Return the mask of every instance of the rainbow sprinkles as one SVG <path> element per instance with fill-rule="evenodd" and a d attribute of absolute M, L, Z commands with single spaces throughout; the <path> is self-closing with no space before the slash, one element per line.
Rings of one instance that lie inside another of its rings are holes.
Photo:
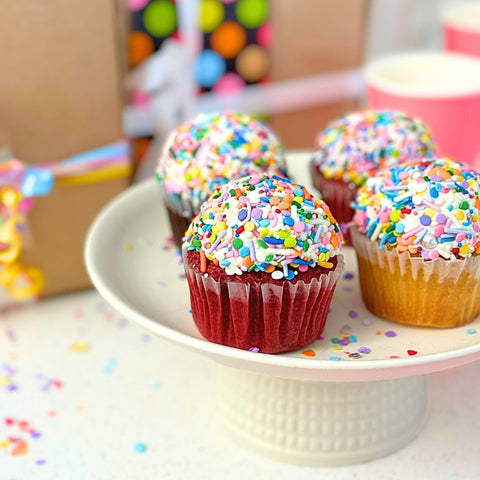
<path fill-rule="evenodd" d="M 378 176 L 368 180 L 365 186 L 359 190 L 356 202 L 352 207 L 356 210 L 354 219 L 359 231 L 380 245 L 390 249 L 396 248 L 400 252 L 409 252 L 426 260 L 465 258 L 480 254 L 480 174 L 465 165 L 444 158 L 433 160 L 421 159 L 407 161 L 379 172 Z"/>
<path fill-rule="evenodd" d="M 206 272 L 206 262 L 210 261 L 223 268 L 228 275 L 240 275 L 246 272 L 258 271 L 270 273 L 273 279 L 283 279 L 292 280 L 297 274 L 317 265 L 329 269 L 334 266 L 330 259 L 340 253 L 342 238 L 338 225 L 326 204 L 313 196 L 302 186 L 282 177 L 255 174 L 234 181 L 219 188 L 202 207 L 187 231 L 184 246 L 189 249 L 198 251 L 200 255 L 202 272 Z"/>

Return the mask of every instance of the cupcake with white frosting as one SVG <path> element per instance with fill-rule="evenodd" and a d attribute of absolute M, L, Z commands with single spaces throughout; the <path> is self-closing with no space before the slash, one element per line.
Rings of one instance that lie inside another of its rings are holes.
<path fill-rule="evenodd" d="M 343 270 L 343 260 L 340 254 L 342 239 L 338 225 L 324 202 L 314 197 L 302 186 L 280 177 L 256 174 L 230 182 L 218 189 L 203 206 L 187 231 L 183 249 L 184 265 L 190 291 L 193 318 L 201 333 L 210 341 L 242 349 L 257 349 L 265 354 L 298 349 L 317 339 L 324 327 L 331 299 L 337 282 Z"/>
<path fill-rule="evenodd" d="M 158 163 L 156 177 L 162 187 L 163 194 L 176 244 L 180 247 L 184 233 L 194 215 L 199 211 L 201 205 L 217 187 L 233 179 L 256 172 L 275 174 L 286 176 L 286 165 L 282 146 L 273 132 L 264 124 L 247 115 L 233 112 L 201 114 L 191 121 L 184 123 L 173 130 L 166 142 Z"/>
<path fill-rule="evenodd" d="M 365 305 L 376 315 L 402 323 L 443 328 L 460 326 L 472 321 L 480 312 L 480 175 L 466 165 L 446 159 L 408 161 L 381 171 L 360 189 L 356 198 L 354 222 L 356 226 L 351 228 L 351 234 L 359 265 L 360 284 Z"/>
<path fill-rule="evenodd" d="M 409 159 L 434 157 L 435 145 L 428 128 L 422 121 L 399 112 L 365 110 L 347 115 L 334 121 L 319 135 L 315 152 L 311 164 L 311 173 L 314 186 L 319 190 L 323 198 L 342 227 L 353 219 L 353 211 L 350 205 L 355 199 L 358 189 L 370 178 L 375 176 L 378 170 L 388 167 Z"/>

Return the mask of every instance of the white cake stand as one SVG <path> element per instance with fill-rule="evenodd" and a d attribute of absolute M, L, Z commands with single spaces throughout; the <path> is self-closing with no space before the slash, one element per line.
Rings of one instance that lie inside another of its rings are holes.
<path fill-rule="evenodd" d="M 480 318 L 468 326 L 447 330 L 437 330 L 404 326 L 374 317 L 363 307 L 359 290 L 356 260 L 352 250 L 345 248 L 346 274 L 338 284 L 325 331 L 320 339 L 302 350 L 285 354 L 271 355 L 239 350 L 208 342 L 201 337 L 191 318 L 188 289 L 175 249 L 164 247 L 169 231 L 158 187 L 153 180 L 131 188 L 106 207 L 92 226 L 86 244 L 86 262 L 92 281 L 103 297 L 122 315 L 164 338 L 215 360 L 214 409 L 221 422 L 241 443 L 271 457 L 300 464 L 341 465 L 367 461 L 395 451 L 413 439 L 422 428 L 427 411 L 426 374 L 460 365 L 480 358 Z M 307 154 L 290 154 L 288 163 L 297 180 L 308 185 Z M 187 379 L 190 372 L 178 372 Z"/>

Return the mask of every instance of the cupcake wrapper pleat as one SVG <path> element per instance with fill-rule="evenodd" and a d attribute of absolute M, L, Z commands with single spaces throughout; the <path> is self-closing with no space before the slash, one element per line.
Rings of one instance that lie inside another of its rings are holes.
<path fill-rule="evenodd" d="M 469 323 L 480 314 L 480 257 L 476 256 L 466 259 L 445 260 L 441 258 L 433 261 L 412 256 L 407 252 L 400 252 L 396 249 L 380 248 L 377 242 L 372 241 L 352 226 L 350 233 L 357 256 L 362 297 L 368 309 L 378 316 L 402 323 L 443 328 L 455 327 Z"/>
<path fill-rule="evenodd" d="M 189 285 L 193 318 L 202 335 L 210 341 L 243 349 L 257 348 L 264 353 L 273 353 L 301 348 L 318 338 L 324 327 L 334 289 L 343 271 L 343 261 L 340 255 L 336 269 L 311 280 L 308 284 L 301 280 L 294 283 L 286 280 L 282 286 L 252 281 L 247 283 L 233 276 L 216 281 L 212 278 L 204 275 L 192 268 L 187 268 L 186 274 Z"/>

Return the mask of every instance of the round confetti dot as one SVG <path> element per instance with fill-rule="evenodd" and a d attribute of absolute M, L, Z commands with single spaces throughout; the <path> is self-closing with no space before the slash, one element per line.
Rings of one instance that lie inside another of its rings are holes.
<path fill-rule="evenodd" d="M 255 82 L 259 80 L 267 73 L 269 66 L 269 59 L 266 50 L 256 45 L 250 45 L 241 51 L 236 60 L 235 65 L 238 73 L 248 82 Z"/>
<path fill-rule="evenodd" d="M 147 447 L 144 443 L 140 442 L 139 442 L 134 445 L 134 451 L 137 453 L 142 454 L 140 453 L 145 453 L 147 449 Z"/>
<path fill-rule="evenodd" d="M 349 354 L 349 358 L 358 359 L 362 357 L 360 353 L 359 353 L 354 352 Z"/>
<path fill-rule="evenodd" d="M 335 361 L 339 361 L 342 359 L 339 356 L 333 355 L 329 357 L 329 360 Z"/>
<path fill-rule="evenodd" d="M 134 11 L 138 11 L 142 9 L 148 4 L 149 0 L 126 0 L 127 9 L 133 12 Z"/>
<path fill-rule="evenodd" d="M 302 351 L 302 354 L 309 357 L 315 357 L 316 355 L 315 351 L 314 351 L 310 349 Z"/>
<path fill-rule="evenodd" d="M 359 353 L 363 353 L 367 354 L 371 353 L 371 349 L 367 347 L 359 347 L 358 350 Z"/>
<path fill-rule="evenodd" d="M 249 348 L 249 351 L 254 353 L 258 353 L 259 352 L 259 348 L 257 347 L 253 347 Z"/>
<path fill-rule="evenodd" d="M 349 312 L 349 317 L 352 318 L 356 318 L 358 317 L 358 313 L 356 311 L 352 310 L 350 311 Z"/>
<path fill-rule="evenodd" d="M 148 33 L 155 37 L 160 37 L 158 38 L 166 37 L 173 33 L 177 27 L 177 21 L 175 5 L 170 0 L 153 0 L 146 8 L 143 14 L 143 23 L 145 28 Z"/>
<path fill-rule="evenodd" d="M 202 29 L 204 33 L 209 33 L 216 29 L 220 25 L 224 18 L 225 12 L 224 7 L 220 1 L 216 0 L 203 0 L 201 5 L 200 12 L 200 17 L 199 22 Z"/>
<path fill-rule="evenodd" d="M 217 53 L 212 50 L 205 50 L 196 58 L 195 69 L 195 75 L 198 82 L 202 87 L 208 88 L 212 87 L 225 72 L 226 66 L 224 59 Z"/>
<path fill-rule="evenodd" d="M 468 329 L 466 333 L 469 334 L 476 334 L 477 332 L 476 330 L 472 328 L 473 329 Z"/>
<path fill-rule="evenodd" d="M 213 91 L 217 94 L 222 95 L 230 95 L 240 91 L 245 87 L 245 81 L 238 75 L 232 72 L 227 72 L 221 77 L 213 87 Z"/>
<path fill-rule="evenodd" d="M 235 22 L 227 21 L 220 25 L 211 35 L 211 47 L 223 57 L 227 59 L 233 58 L 238 55 L 238 54 L 246 44 L 246 32 L 242 26 Z"/>
<path fill-rule="evenodd" d="M 354 274 L 351 272 L 347 272 L 343 275 L 343 279 L 348 280 L 350 280 L 354 278 Z"/>
<path fill-rule="evenodd" d="M 136 66 L 139 64 L 153 53 L 155 49 L 155 46 L 152 38 L 146 33 L 142 31 L 134 31 L 129 35 L 128 42 L 128 48 L 129 62 L 132 67 Z"/>
<path fill-rule="evenodd" d="M 265 23 L 259 27 L 257 31 L 257 41 L 258 45 L 262 47 L 267 49 L 271 46 L 272 42 L 272 29 L 270 24 L 269 23 Z"/>
<path fill-rule="evenodd" d="M 418 352 L 414 350 L 409 349 L 408 351 L 407 349 L 407 352 L 409 356 L 413 356 L 417 354 Z"/>
<path fill-rule="evenodd" d="M 394 331 L 387 331 L 386 333 L 385 331 L 385 336 L 392 338 L 397 336 L 397 333 Z"/>
<path fill-rule="evenodd" d="M 257 28 L 267 20 L 269 13 L 269 4 L 267 0 L 238 0 L 235 7 L 236 16 L 243 25 L 248 28 Z"/>

